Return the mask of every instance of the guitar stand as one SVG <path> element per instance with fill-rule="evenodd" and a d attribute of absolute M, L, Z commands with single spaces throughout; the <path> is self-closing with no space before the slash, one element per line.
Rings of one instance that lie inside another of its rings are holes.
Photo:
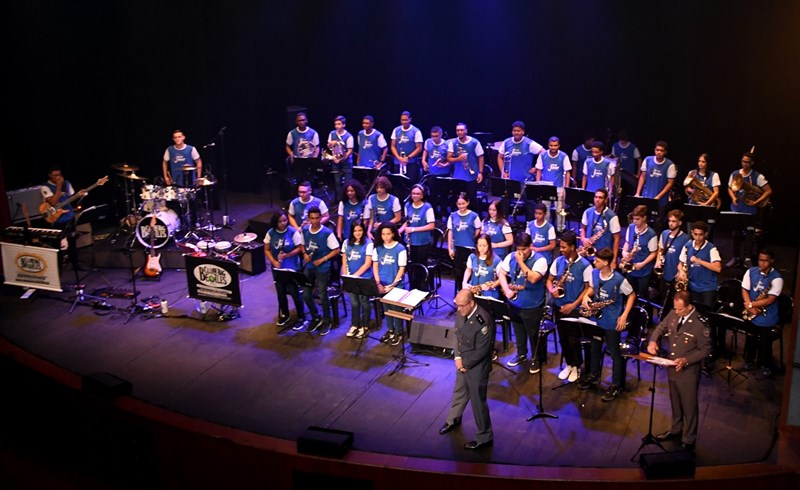
<path fill-rule="evenodd" d="M 642 438 L 642 442 L 639 448 L 631 458 L 631 462 L 635 461 L 638 454 L 648 445 L 657 445 L 662 451 L 666 452 L 666 450 L 662 444 L 654 437 L 652 429 L 653 427 L 654 403 L 655 395 L 657 364 L 653 363 L 653 379 L 652 384 L 649 390 L 651 393 L 651 397 L 648 433 Z"/>
<path fill-rule="evenodd" d="M 558 419 L 558 415 L 552 414 L 544 411 L 543 406 L 543 373 L 544 369 L 541 363 L 540 364 L 538 385 L 539 397 L 536 413 L 529 416 L 526 420 L 530 421 L 541 418 L 547 418 Z M 542 337 L 537 334 L 537 340 L 534 353 L 532 357 L 532 363 L 536 365 L 539 355 L 540 347 L 538 343 L 542 341 Z"/>

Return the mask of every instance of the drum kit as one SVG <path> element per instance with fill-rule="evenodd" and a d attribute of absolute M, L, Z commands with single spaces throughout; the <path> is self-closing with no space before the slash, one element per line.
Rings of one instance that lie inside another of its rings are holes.
<path fill-rule="evenodd" d="M 145 247 L 151 247 L 150 233 L 154 233 L 153 248 L 163 248 L 172 237 L 179 246 L 192 237 L 197 237 L 197 244 L 187 248 L 205 253 L 209 252 L 208 242 L 215 252 L 225 252 L 225 244 L 230 249 L 232 245 L 228 242 L 215 242 L 213 232 L 219 229 L 214 223 L 208 189 L 217 183 L 212 176 L 198 178 L 193 187 L 185 187 L 158 185 L 159 180 L 163 185 L 163 180 L 158 178 L 154 184 L 147 184 L 147 179 L 136 174 L 139 167 L 125 163 L 111 165 L 112 169 L 119 171 L 117 175 L 123 182 L 127 215 L 120 223 L 123 228 L 135 227 L 136 239 Z M 180 170 L 188 175 L 196 171 L 196 167 L 185 166 Z M 208 234 L 204 232 L 212 232 L 210 240 L 201 240 L 197 233 Z M 155 224 L 151 228 L 151 221 L 155 215 Z M 207 222 L 203 225 L 196 218 L 202 219 Z M 220 248 L 214 248 L 218 243 Z M 205 249 L 200 248 L 201 243 Z M 205 188 L 205 193 L 200 192 Z"/>
<path fill-rule="evenodd" d="M 241 257 L 241 249 L 247 249 L 251 248 L 251 244 L 258 236 L 254 233 L 245 232 L 237 235 L 233 238 L 233 242 L 221 240 L 217 241 L 211 239 L 195 240 L 188 240 L 181 242 L 176 242 L 180 248 L 184 250 L 187 254 L 198 257 L 208 257 L 239 262 Z"/>

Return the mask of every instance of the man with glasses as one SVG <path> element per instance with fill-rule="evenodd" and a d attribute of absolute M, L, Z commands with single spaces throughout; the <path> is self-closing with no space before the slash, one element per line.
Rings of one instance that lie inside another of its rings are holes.
<path fill-rule="evenodd" d="M 306 181 L 299 184 L 297 188 L 298 197 L 292 200 L 289 206 L 288 215 L 290 224 L 295 228 L 299 229 L 309 224 L 308 217 L 308 212 L 312 207 L 316 207 L 320 210 L 321 216 L 321 224 L 325 224 L 329 219 L 329 211 L 327 206 L 324 201 L 316 197 L 312 196 L 312 187 L 310 182 Z"/>
<path fill-rule="evenodd" d="M 464 445 L 464 449 L 473 450 L 492 445 L 493 435 L 487 399 L 488 378 L 491 371 L 495 331 L 495 324 L 491 315 L 475 302 L 473 293 L 467 289 L 463 289 L 456 296 L 457 317 L 455 326 L 456 340 L 455 354 L 456 380 L 453 392 L 450 411 L 444 425 L 438 430 L 442 436 L 460 425 L 462 416 L 468 402 L 471 402 L 477 430 L 475 438 Z"/>

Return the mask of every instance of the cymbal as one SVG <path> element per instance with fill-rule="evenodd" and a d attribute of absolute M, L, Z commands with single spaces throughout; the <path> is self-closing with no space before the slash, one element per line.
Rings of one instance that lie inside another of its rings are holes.
<path fill-rule="evenodd" d="M 214 185 L 218 182 L 215 180 L 211 180 L 205 177 L 200 178 L 196 180 L 196 185 L 201 186 L 209 186 Z"/>
<path fill-rule="evenodd" d="M 132 180 L 139 180 L 143 181 L 146 180 L 146 177 L 142 177 L 137 175 L 133 171 L 129 174 L 116 174 L 120 177 L 126 178 Z"/>
<path fill-rule="evenodd" d="M 256 239 L 257 235 L 255 233 L 245 232 L 247 233 L 242 233 L 234 237 L 234 241 L 238 243 L 248 243 Z"/>
<path fill-rule="evenodd" d="M 121 164 L 117 164 L 111 165 L 111 168 L 117 170 L 125 172 L 134 172 L 139 169 L 139 167 L 127 164 L 128 163 L 119 163 Z"/>
<path fill-rule="evenodd" d="M 193 166 L 185 165 L 181 167 L 180 170 L 185 172 L 186 171 L 193 171 L 197 169 L 197 167 Z"/>

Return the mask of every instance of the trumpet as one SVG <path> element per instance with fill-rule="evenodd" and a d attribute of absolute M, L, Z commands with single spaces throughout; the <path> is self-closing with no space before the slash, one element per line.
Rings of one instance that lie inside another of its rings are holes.
<path fill-rule="evenodd" d="M 594 316 L 599 319 L 602 315 L 602 309 L 607 306 L 615 302 L 612 298 L 608 300 L 590 302 L 586 304 L 581 304 L 579 310 L 579 314 L 584 317 L 587 318 Z"/>
<path fill-rule="evenodd" d="M 565 295 L 565 287 L 566 282 L 571 276 L 570 269 L 574 262 L 574 259 L 570 258 L 568 262 L 567 266 L 563 274 L 554 282 L 555 290 L 553 297 L 557 299 L 562 299 Z"/>
<path fill-rule="evenodd" d="M 756 200 L 762 196 L 764 192 L 762 188 L 745 181 L 741 174 L 736 174 L 732 179 L 730 186 L 730 188 L 735 194 L 741 190 L 744 190 L 743 198 L 754 200 Z M 769 199 L 759 203 L 758 207 L 764 207 L 769 203 Z"/>
<path fill-rule="evenodd" d="M 496 281 L 490 280 L 481 284 L 469 286 L 469 290 L 475 295 L 480 294 L 484 287 L 484 286 L 488 289 L 493 289 L 496 285 Z"/>
<path fill-rule="evenodd" d="M 684 262 L 682 265 L 682 272 L 676 276 L 675 285 L 675 291 L 685 291 L 688 287 L 688 265 Z"/>
<path fill-rule="evenodd" d="M 455 143 L 454 148 L 454 157 L 457 158 L 461 156 L 461 155 L 465 153 L 461 146 Z M 475 170 L 471 168 L 468 160 L 464 160 L 462 163 L 465 171 L 467 171 L 471 175 L 475 175 Z"/>
<path fill-rule="evenodd" d="M 762 315 L 766 316 L 767 312 L 766 307 L 762 306 L 757 308 L 757 313 L 751 313 L 746 307 L 743 311 L 742 315 L 743 319 L 747 321 L 751 321 L 757 317 L 755 316 Z M 752 302 L 757 301 L 764 299 L 768 296 L 771 285 L 771 281 L 767 285 Z"/>

